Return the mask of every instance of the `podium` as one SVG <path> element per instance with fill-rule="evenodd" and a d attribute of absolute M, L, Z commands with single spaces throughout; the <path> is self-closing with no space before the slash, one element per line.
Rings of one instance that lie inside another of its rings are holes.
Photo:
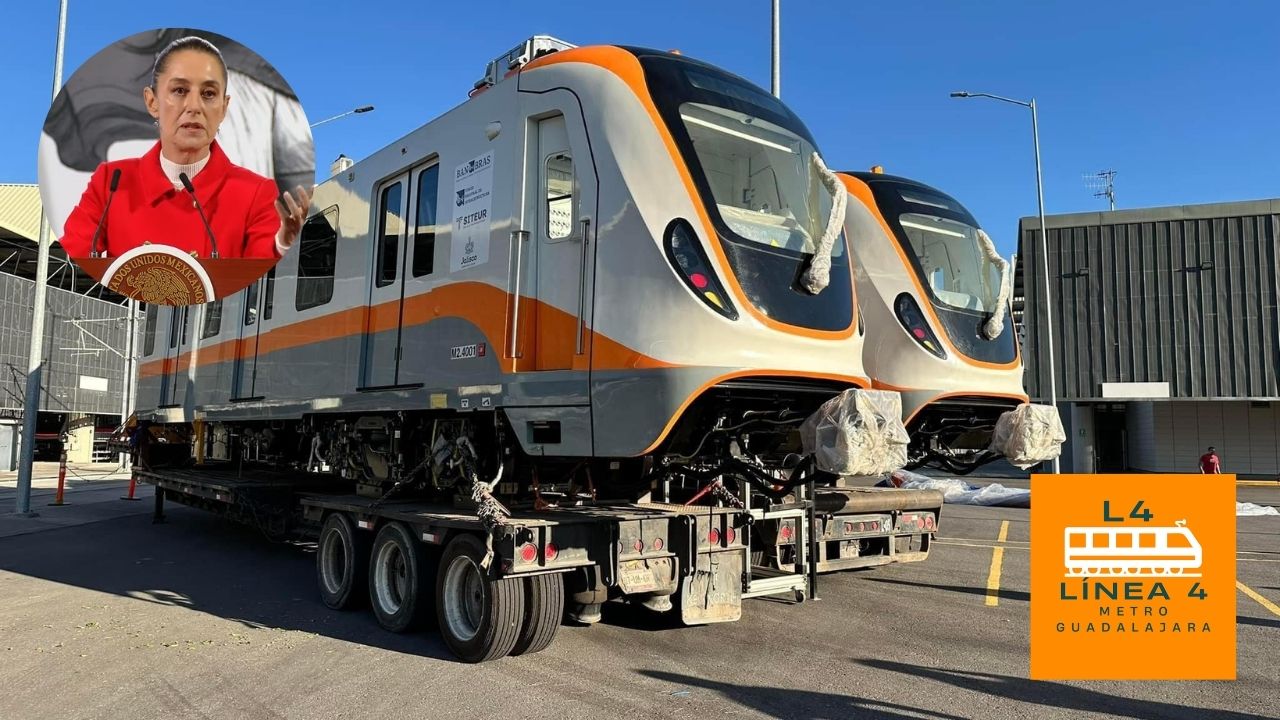
<path fill-rule="evenodd" d="M 111 291 L 150 304 L 178 306 L 202 304 L 221 299 L 247 287 L 261 278 L 278 262 L 277 258 L 254 259 L 198 258 L 171 246 L 159 245 L 143 245 L 114 258 L 70 258 L 83 270 Z"/>

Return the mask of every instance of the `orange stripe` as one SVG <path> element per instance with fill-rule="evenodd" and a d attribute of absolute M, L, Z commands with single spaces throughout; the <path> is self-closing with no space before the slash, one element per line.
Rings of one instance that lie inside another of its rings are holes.
<path fill-rule="evenodd" d="M 575 62 L 598 66 L 614 74 L 629 86 L 648 114 L 664 143 L 699 217 L 706 237 L 714 239 L 710 244 L 722 270 L 721 276 L 726 278 L 739 306 L 744 307 L 755 319 L 771 329 L 795 335 L 820 339 L 847 339 L 856 331 L 857 305 L 856 292 L 853 297 L 853 312 L 849 327 L 839 331 L 820 331 L 782 323 L 758 311 L 748 299 L 732 272 L 725 272 L 730 266 L 708 214 L 692 179 L 692 175 L 651 98 L 641 65 L 636 57 L 629 52 L 614 46 L 597 46 L 560 51 L 538 58 L 524 67 L 524 72 L 560 63 Z M 851 251 L 846 253 L 852 277 Z"/>
<path fill-rule="evenodd" d="M 921 405 L 904 420 L 904 425 L 909 425 L 914 418 L 928 406 L 950 397 L 985 397 L 1017 400 L 1022 403 L 1029 403 L 1029 397 L 1024 394 L 1015 394 L 988 392 L 955 391 L 941 393 L 934 396 Z M 900 392 L 907 392 L 911 389 L 901 389 Z"/>
<path fill-rule="evenodd" d="M 842 174 L 838 174 L 851 195 L 855 196 L 876 218 L 896 251 L 913 284 L 920 294 L 921 298 L 927 300 L 929 296 L 913 269 L 912 263 L 880 211 L 868 185 L 856 178 Z M 940 334 L 944 342 L 961 361 L 973 366 L 988 369 L 1013 369 L 1020 365 L 1020 348 L 1015 337 L 1015 358 L 1009 363 L 992 363 L 971 358 L 958 350 L 951 340 L 930 302 L 926 301 L 921 304 L 933 320 L 935 327 L 943 330 Z"/>
<path fill-rule="evenodd" d="M 445 285 L 404 299 L 404 328 L 424 325 L 437 318 L 452 317 L 466 319 L 479 327 L 496 354 L 501 346 L 493 344 L 493 338 L 504 338 L 508 327 L 507 311 L 511 304 L 510 296 L 506 291 L 484 283 L 462 282 Z M 261 357 L 278 351 L 361 335 L 369 328 L 378 331 L 394 330 L 400 314 L 397 301 L 389 301 L 375 306 L 344 310 L 263 331 L 257 340 L 257 355 Z M 591 355 L 574 357 L 574 369 L 586 369 L 589 359 L 595 369 L 673 368 L 681 366 L 652 358 L 588 329 L 586 339 L 590 343 Z M 571 353 L 576 327 L 573 315 L 531 298 L 522 297 L 522 318 L 540 317 L 557 342 L 569 343 Z M 242 340 L 232 339 L 200 347 L 196 362 L 200 366 L 254 356 L 254 338 L 250 336 Z M 148 377 L 172 372 L 173 358 L 161 358 L 141 364 L 139 376 Z M 508 357 L 499 357 L 499 364 L 504 373 L 535 369 L 527 352 L 522 364 Z M 536 329 L 530 325 L 521 337 L 527 347 Z M 176 358 L 180 367 L 191 359 L 189 350 Z"/>
<path fill-rule="evenodd" d="M 710 388 L 728 380 L 751 376 L 758 377 L 769 377 L 773 376 L 814 378 L 845 382 L 860 388 L 870 387 L 871 381 L 867 377 L 785 370 L 774 370 L 756 369 L 752 370 L 737 371 L 718 376 L 706 382 L 686 398 L 669 420 L 657 439 L 638 455 L 645 455 L 655 450 L 666 438 L 677 422 L 692 403 Z"/>

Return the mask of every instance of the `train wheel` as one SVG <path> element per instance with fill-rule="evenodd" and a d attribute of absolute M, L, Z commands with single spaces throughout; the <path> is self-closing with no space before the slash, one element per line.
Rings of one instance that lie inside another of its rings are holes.
<path fill-rule="evenodd" d="M 525 603 L 524 614 L 518 638 L 510 654 L 514 655 L 533 654 L 544 649 L 552 642 L 559 627 L 563 616 L 565 604 L 565 589 L 563 577 L 558 574 L 524 577 Z"/>
<path fill-rule="evenodd" d="M 1091 576 L 1098 576 L 1100 573 L 1098 568 L 1095 567 L 1091 568 L 1087 568 L 1085 571 L 1086 575 Z"/>
<path fill-rule="evenodd" d="M 445 549 L 436 583 L 436 602 L 440 631 L 447 646 L 461 659 L 467 662 L 478 663 L 502 657 L 510 653 L 518 641 L 525 613 L 525 592 L 521 578 L 493 579 L 479 566 L 486 554 L 485 544 L 475 535 L 463 534 L 454 538 Z"/>
<path fill-rule="evenodd" d="M 425 557 L 425 552 L 405 525 L 395 522 L 382 526 L 373 542 L 368 580 L 369 597 L 376 619 L 382 627 L 393 632 L 405 632 L 418 627 L 426 613 L 426 605 L 430 604 L 429 579 L 430 569 Z"/>
<path fill-rule="evenodd" d="M 349 518 L 344 513 L 331 513 L 323 525 L 317 545 L 317 579 L 322 601 L 328 607 L 338 610 L 354 609 L 362 605 L 366 597 L 363 591 L 367 581 L 369 551 L 368 538 L 357 534 Z"/>

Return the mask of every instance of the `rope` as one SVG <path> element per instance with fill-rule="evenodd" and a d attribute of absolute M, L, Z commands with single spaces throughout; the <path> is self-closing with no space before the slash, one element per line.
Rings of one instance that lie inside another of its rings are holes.
<path fill-rule="evenodd" d="M 985 231 L 978 229 L 979 244 L 984 255 L 1000 269 L 1001 276 L 1000 287 L 996 302 L 996 306 L 991 317 L 983 324 L 983 332 L 988 340 L 993 340 L 1003 332 L 1005 316 L 1007 312 L 1011 290 L 1010 263 L 1002 258 L 996 250 L 992 240 Z"/>
<path fill-rule="evenodd" d="M 833 204 L 826 228 L 816 247 L 814 256 L 801 279 L 801 284 L 810 293 L 816 295 L 826 288 L 829 283 L 832 262 L 831 253 L 835 241 L 843 227 L 845 216 L 847 198 L 842 186 L 836 175 L 830 171 L 816 152 L 811 155 L 812 164 L 822 183 L 832 196 Z"/>

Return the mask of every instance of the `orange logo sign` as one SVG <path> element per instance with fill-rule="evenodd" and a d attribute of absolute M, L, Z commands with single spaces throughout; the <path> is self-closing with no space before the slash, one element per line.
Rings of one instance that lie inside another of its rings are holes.
<path fill-rule="evenodd" d="M 1231 475 L 1037 475 L 1032 477 L 1031 679 L 1236 679 L 1235 575 L 1235 478 Z"/>

